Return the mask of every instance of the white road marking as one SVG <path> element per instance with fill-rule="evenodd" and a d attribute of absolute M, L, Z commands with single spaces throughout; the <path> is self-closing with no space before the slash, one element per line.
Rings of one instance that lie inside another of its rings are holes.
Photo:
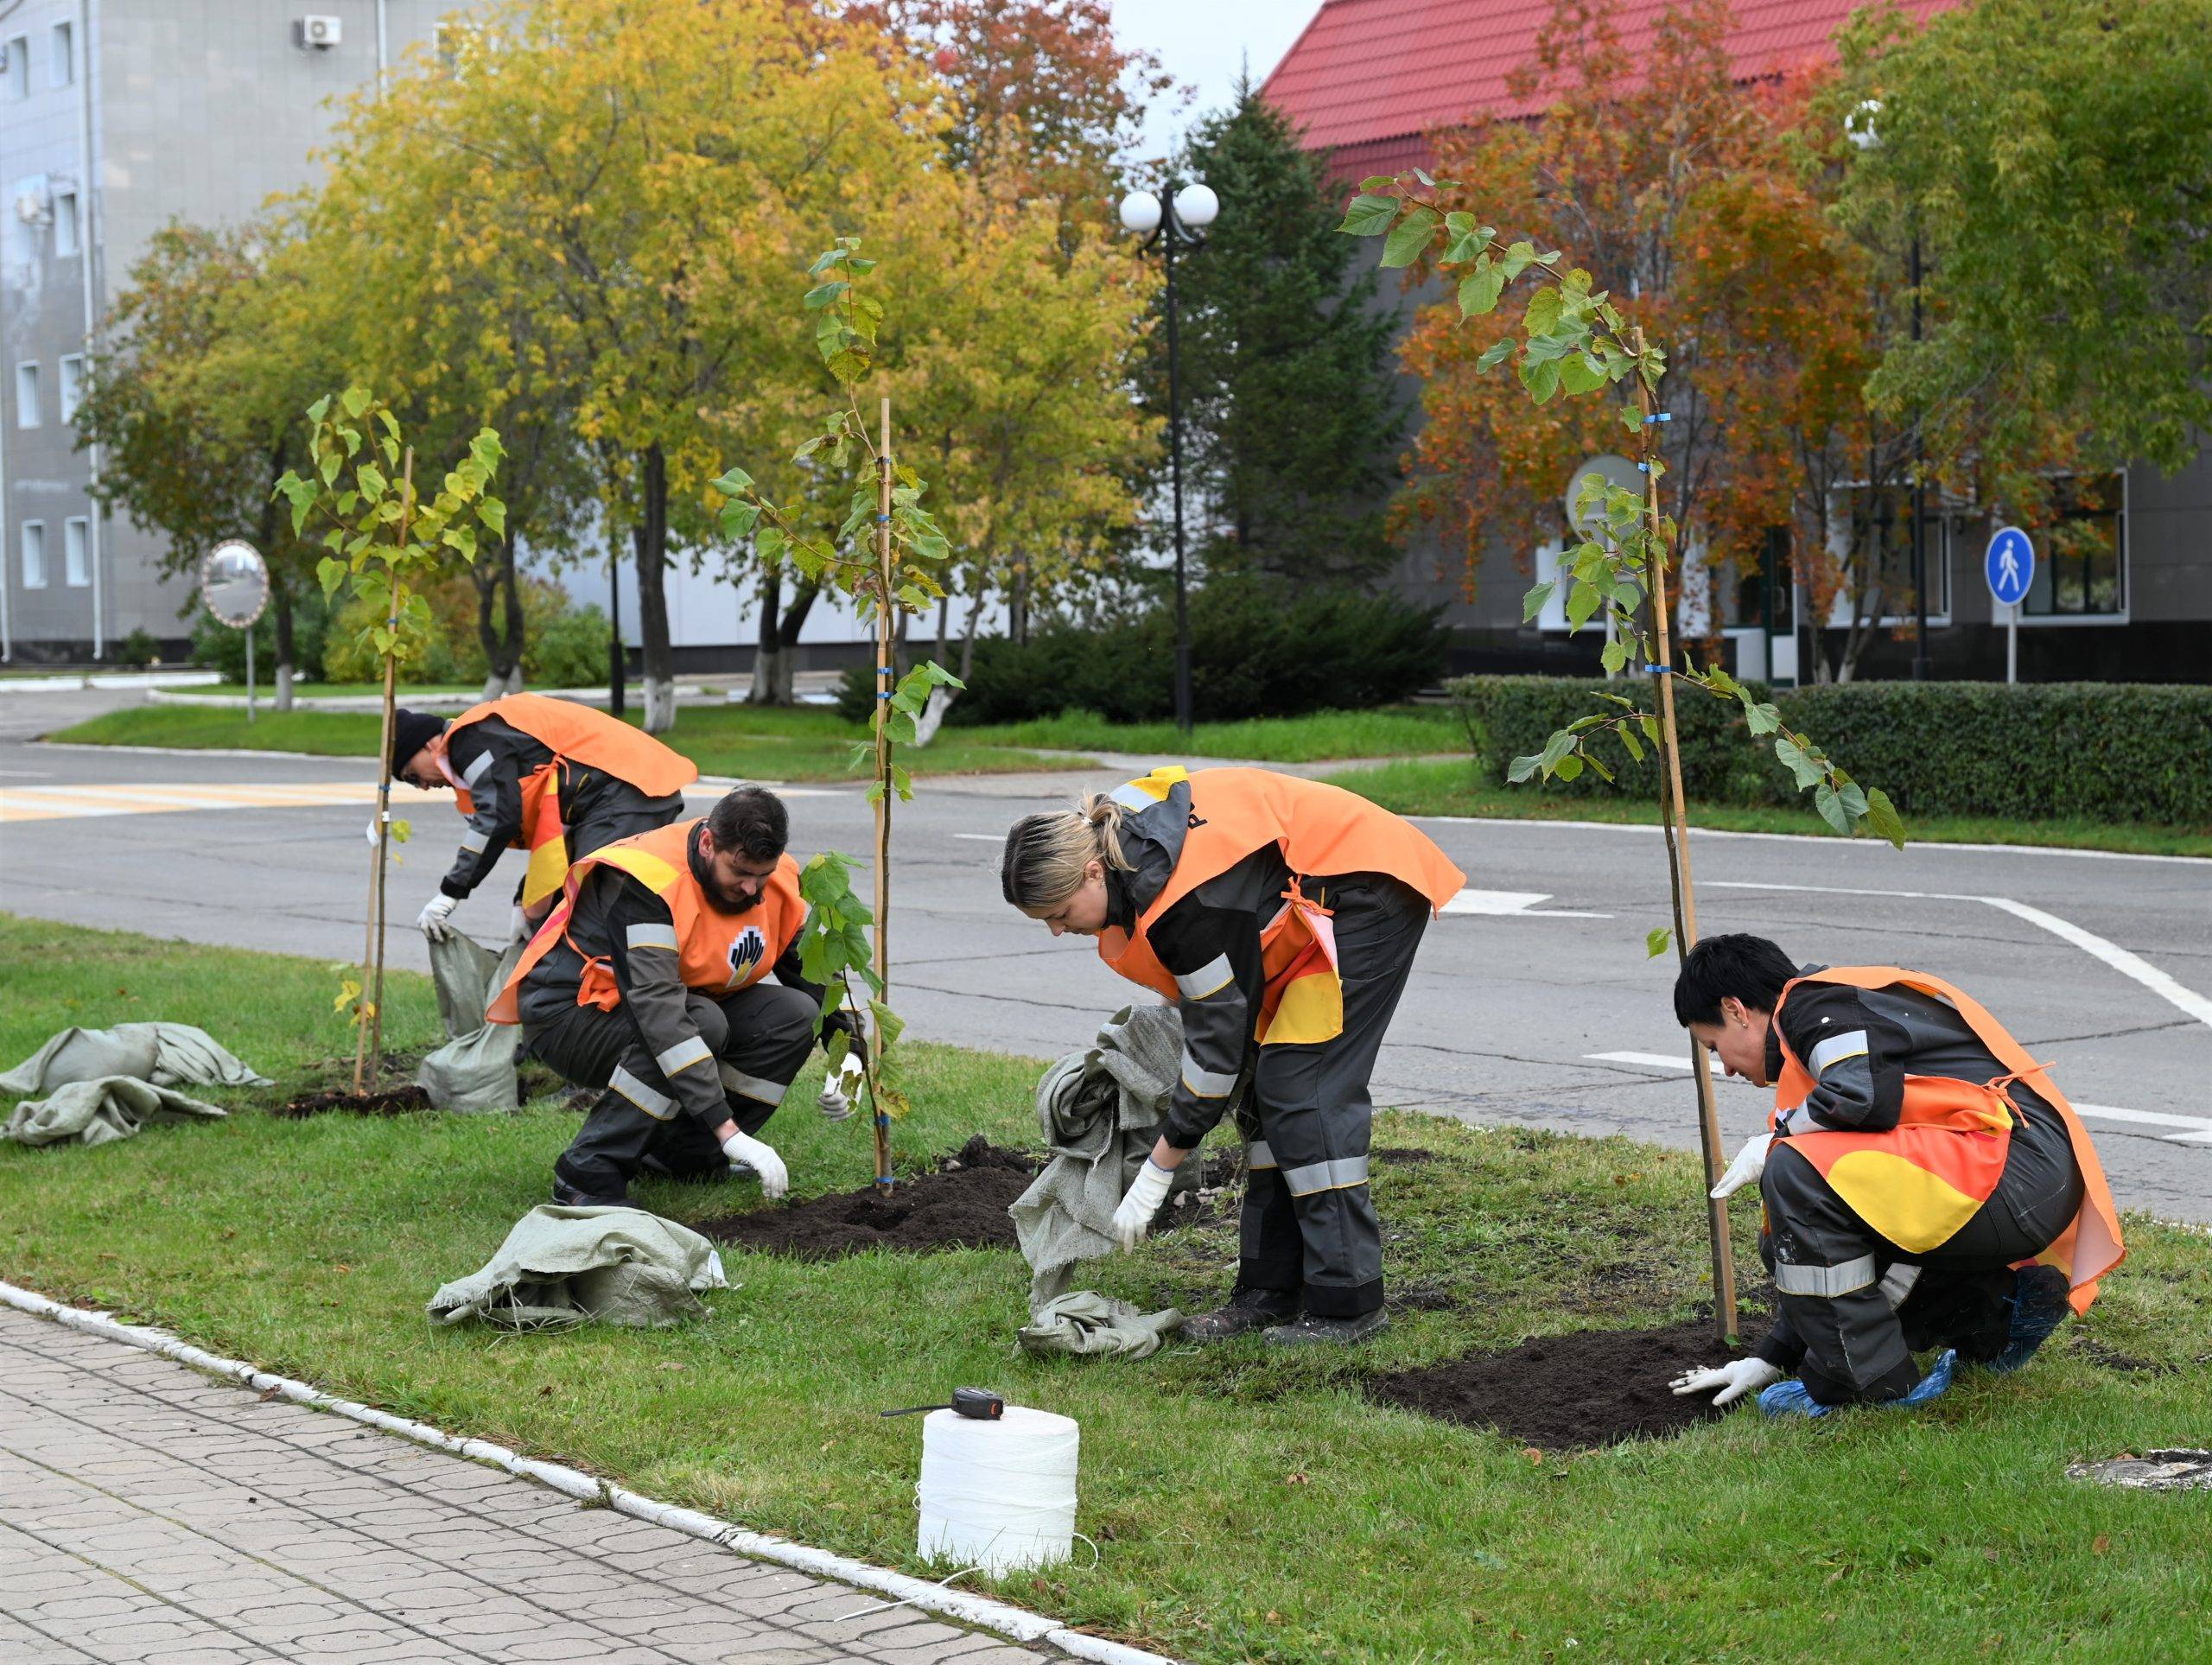
<path fill-rule="evenodd" d="M 2129 950 L 2052 914 L 2008 898 L 1994 896 L 1743 881 L 1707 881 L 1707 887 L 1965 901 L 1990 906 L 2055 934 L 2145 987 L 2199 1021 L 2212 1026 L 2212 1001 L 2190 989 Z"/>
<path fill-rule="evenodd" d="M 1001 835 L 983 833 L 956 833 L 951 836 L 956 839 L 997 843 L 1004 842 Z"/>
<path fill-rule="evenodd" d="M 0 823 L 165 812 L 346 806 L 374 804 L 375 784 L 364 780 L 279 784 L 220 783 L 93 785 L 90 784 L 9 788 L 0 791 Z M 408 785 L 394 787 L 393 801 L 396 806 L 428 807 L 436 798 Z"/>
<path fill-rule="evenodd" d="M 1535 908 L 1535 905 L 1549 899 L 1549 894 L 1465 888 L 1443 905 L 1441 913 L 1497 917 L 1518 917 L 1610 918 L 1615 916 L 1606 913 Z"/>
<path fill-rule="evenodd" d="M 1916 852 L 1951 851 L 2189 864 L 2202 870 L 2212 865 L 2212 859 L 2044 845 L 1920 842 L 1910 846 Z M 1513 817 L 1408 814 L 1403 818 L 1417 822 L 1515 828 L 1550 828 L 1658 836 L 1664 830 L 1658 823 L 1597 822 Z M 1797 842 L 1834 846 L 1843 842 L 1830 835 L 1746 832 L 1691 826 L 1693 838 Z M 1855 848 L 1874 848 L 1878 841 L 1851 841 Z M 40 742 L 59 746 L 76 744 L 66 742 Z"/>
<path fill-rule="evenodd" d="M 2183 1129 L 2180 1133 L 2161 1135 L 2168 1142 L 2212 1147 L 2212 1119 L 2136 1110 L 2116 1107 L 2076 1103 L 2072 1108 L 2082 1117 L 2142 1125 Z M 1585 1055 L 1586 1060 L 1631 1064 L 1686 1072 L 1692 1067 L 1686 1058 L 1639 1052 L 1614 1052 Z M 1715 1079 L 1738 1080 L 1716 1071 Z"/>

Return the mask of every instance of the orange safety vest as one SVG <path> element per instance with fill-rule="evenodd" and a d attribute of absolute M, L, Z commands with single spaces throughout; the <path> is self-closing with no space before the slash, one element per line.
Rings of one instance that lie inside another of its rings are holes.
<path fill-rule="evenodd" d="M 2074 1311 L 2083 1313 L 2094 1300 L 2098 1278 L 2124 1259 L 2125 1249 L 2114 1205 L 2088 1130 L 2045 1071 L 1982 1006 L 1940 978 L 1891 967 L 1844 967 L 1811 974 L 1786 984 L 1775 1008 L 1776 1029 L 1790 990 L 1806 982 L 1873 989 L 1900 986 L 1941 1000 L 1956 1011 L 2007 1072 L 1982 1085 L 1955 1078 L 1906 1075 L 1898 1126 L 1884 1132 L 1812 1131 L 1789 1134 L 1788 1147 L 1810 1160 L 1843 1201 L 1878 1234 L 1910 1253 L 1925 1253 L 1949 1240 L 1986 1202 L 2000 1179 L 2018 1112 L 2005 1088 L 2024 1078 L 2062 1118 L 2084 1181 L 2083 1202 L 2073 1223 L 2036 1259 L 2067 1272 Z M 1816 1079 L 1784 1040 L 1770 1127 L 1811 1093 Z"/>
<path fill-rule="evenodd" d="M 1379 872 L 1410 884 L 1438 910 L 1464 887 L 1465 876 L 1432 841 L 1405 820 L 1338 786 L 1257 769 L 1219 768 L 1191 772 L 1180 766 L 1165 766 L 1132 782 L 1115 795 L 1126 804 L 1165 801 L 1176 785 L 1188 782 L 1192 814 L 1181 852 L 1168 881 L 1128 931 L 1110 926 L 1099 936 L 1098 956 L 1116 973 L 1176 1001 L 1181 997 L 1178 984 L 1148 945 L 1147 930 L 1184 896 L 1266 846 L 1277 847 L 1293 876 L 1282 908 L 1261 932 L 1265 988 L 1254 1033 L 1260 1044 L 1302 1044 L 1330 1039 L 1343 1033 L 1342 988 L 1325 889 L 1311 899 L 1302 893 L 1300 878 Z"/>
<path fill-rule="evenodd" d="M 617 867 L 639 880 L 670 906 L 680 959 L 682 980 L 687 988 L 718 996 L 748 986 L 766 975 L 803 929 L 808 910 L 799 893 L 799 867 L 788 853 L 780 858 L 756 906 L 741 913 L 723 912 L 709 897 L 690 870 L 689 842 L 696 818 L 617 842 L 579 859 L 567 872 L 563 899 L 540 926 L 486 1014 L 491 1022 L 519 1023 L 518 991 L 529 971 L 558 942 L 564 942 L 586 961 L 576 1003 L 613 1012 L 620 1001 L 611 961 L 588 953 L 567 933 L 583 880 L 601 865 Z"/>
<path fill-rule="evenodd" d="M 560 765 L 571 761 L 615 777 L 650 797 L 673 796 L 698 778 L 697 766 L 651 736 L 596 709 L 571 702 L 524 692 L 480 704 L 455 717 L 435 745 L 441 758 L 458 729 L 493 716 L 547 746 L 556 756 L 521 782 L 521 836 L 517 846 L 531 852 L 521 893 L 524 906 L 531 908 L 561 888 L 568 863 L 566 832 L 557 798 Z M 474 815 L 474 797 L 465 785 L 456 788 L 456 806 L 464 818 Z"/>

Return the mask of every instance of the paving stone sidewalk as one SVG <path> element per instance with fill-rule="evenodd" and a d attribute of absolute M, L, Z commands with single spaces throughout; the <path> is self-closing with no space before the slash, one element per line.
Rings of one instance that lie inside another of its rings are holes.
<path fill-rule="evenodd" d="M 219 1382 L 147 1352 L 0 1307 L 0 1660 L 29 1665 L 97 1661 L 168 1665 L 591 1661 L 595 1665 L 660 1665 L 674 1662 L 1000 1665 L 1060 1658 L 898 1608 L 849 1619 L 881 1598 L 772 1566 L 345 1420 Z"/>

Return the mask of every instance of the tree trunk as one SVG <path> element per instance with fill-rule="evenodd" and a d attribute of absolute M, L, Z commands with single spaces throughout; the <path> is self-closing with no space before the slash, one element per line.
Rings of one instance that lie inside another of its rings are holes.
<path fill-rule="evenodd" d="M 516 528 L 511 521 L 505 535 L 499 540 L 500 557 L 499 577 L 505 593 L 505 610 L 504 653 L 505 692 L 521 692 L 525 683 L 524 660 L 528 622 L 524 616 L 518 581 Z"/>
<path fill-rule="evenodd" d="M 1008 636 L 1016 645 L 1026 645 L 1028 638 L 1029 588 L 1027 563 L 1025 558 L 1017 556 L 1014 561 L 1008 589 Z"/>
<path fill-rule="evenodd" d="M 772 675 L 772 702 L 786 706 L 795 703 L 794 685 L 796 649 L 804 622 L 821 592 L 819 582 L 804 581 L 796 588 L 789 606 L 783 610 L 776 636 L 775 662 Z"/>
<path fill-rule="evenodd" d="M 671 731 L 676 721 L 675 689 L 664 581 L 666 566 L 668 488 L 665 456 L 657 442 L 642 453 L 639 486 L 639 515 L 634 528 L 645 705 L 644 728 L 649 734 Z"/>
<path fill-rule="evenodd" d="M 274 709 L 284 711 L 293 709 L 295 630 L 292 600 L 288 583 L 271 575 L 270 601 L 274 647 L 276 690 Z"/>
<path fill-rule="evenodd" d="M 780 651 L 779 630 L 782 595 L 781 569 L 773 568 L 763 573 L 760 587 L 760 607 L 752 686 L 747 702 L 758 706 L 775 703 L 776 673 Z"/>
<path fill-rule="evenodd" d="M 980 585 L 963 629 L 960 664 L 958 675 L 964 683 L 972 677 L 976 643 L 981 616 L 985 605 L 985 595 Z"/>

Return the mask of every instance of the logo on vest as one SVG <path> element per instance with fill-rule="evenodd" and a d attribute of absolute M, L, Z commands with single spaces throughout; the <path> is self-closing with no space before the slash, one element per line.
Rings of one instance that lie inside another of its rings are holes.
<path fill-rule="evenodd" d="M 733 985 L 747 981 L 760 965 L 766 956 L 766 940 L 758 926 L 747 925 L 730 944 L 727 956 Z"/>

